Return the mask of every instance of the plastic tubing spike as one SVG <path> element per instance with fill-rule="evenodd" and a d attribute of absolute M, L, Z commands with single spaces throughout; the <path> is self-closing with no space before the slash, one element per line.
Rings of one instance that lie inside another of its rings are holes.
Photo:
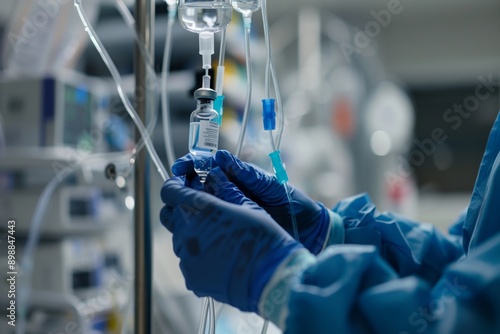
<path fill-rule="evenodd" d="M 262 100 L 263 110 L 263 114 L 262 112 L 264 129 L 267 130 L 275 130 L 276 125 L 276 121 L 275 119 L 276 115 L 275 110 L 275 100 L 273 99 L 264 99 Z"/>
<path fill-rule="evenodd" d="M 214 110 L 216 110 L 219 115 L 218 120 L 219 127 L 220 126 L 222 125 L 223 109 L 223 105 L 224 95 L 218 95 L 214 102 Z"/>
<path fill-rule="evenodd" d="M 199 52 L 201 56 L 202 54 L 203 64 L 203 69 L 210 69 L 211 67 L 211 55 L 214 54 L 214 36 L 212 32 L 201 32 L 199 35 Z"/>
<path fill-rule="evenodd" d="M 251 15 L 247 16 L 244 15 L 243 18 L 244 24 L 244 28 L 250 30 L 251 28 Z"/>
<path fill-rule="evenodd" d="M 168 17 L 174 19 L 177 15 L 177 1 L 173 1 L 176 3 L 174 4 L 168 4 L 169 1 L 167 1 L 168 7 Z M 170 2 L 172 2 L 171 0 Z"/>
<path fill-rule="evenodd" d="M 275 171 L 276 176 L 278 180 L 281 184 L 288 182 L 288 176 L 284 165 L 281 159 L 280 152 L 281 151 L 277 150 L 269 154 L 270 157 L 272 162 L 273 167 Z"/>

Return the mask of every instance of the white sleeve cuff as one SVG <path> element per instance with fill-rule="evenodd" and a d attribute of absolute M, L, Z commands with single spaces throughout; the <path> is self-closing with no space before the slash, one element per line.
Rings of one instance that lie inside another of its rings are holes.
<path fill-rule="evenodd" d="M 322 248 L 320 252 L 327 248 L 328 246 L 338 244 L 343 244 L 345 239 L 345 230 L 343 222 L 343 218 L 338 214 L 332 211 L 333 210 L 328 210 L 330 218 L 330 226 Z"/>
<path fill-rule="evenodd" d="M 302 249 L 289 256 L 287 259 L 282 262 L 266 285 L 259 300 L 258 311 L 261 316 L 269 320 L 283 330 L 288 313 L 288 302 L 290 291 L 294 285 L 298 284 L 302 273 L 308 267 L 316 262 L 316 258 L 306 249 Z"/>

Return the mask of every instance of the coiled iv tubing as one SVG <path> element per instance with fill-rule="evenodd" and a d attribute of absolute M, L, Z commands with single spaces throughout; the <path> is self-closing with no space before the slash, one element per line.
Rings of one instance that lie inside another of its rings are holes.
<path fill-rule="evenodd" d="M 95 47 L 101 56 L 112 76 L 115 81 L 119 96 L 122 100 L 127 111 L 134 122 L 144 140 L 147 150 L 158 172 L 164 181 L 166 181 L 169 175 L 167 171 L 161 162 L 153 145 L 150 137 L 148 133 L 131 102 L 127 95 L 125 93 L 120 83 L 121 81 L 121 76 L 108 53 L 93 28 L 90 24 L 84 12 L 81 7 L 81 0 L 74 0 L 74 3 L 86 31 Z"/>

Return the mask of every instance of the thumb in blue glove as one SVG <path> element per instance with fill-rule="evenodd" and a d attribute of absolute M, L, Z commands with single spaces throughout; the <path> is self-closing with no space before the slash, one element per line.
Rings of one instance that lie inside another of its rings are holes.
<path fill-rule="evenodd" d="M 173 235 L 174 252 L 180 259 L 180 267 L 186 281 L 186 286 L 198 296 L 210 296 L 221 302 L 230 304 L 244 311 L 257 311 L 259 299 L 265 286 L 276 269 L 281 263 L 298 251 L 305 249 L 284 231 L 263 209 L 242 194 L 235 185 L 231 183 L 220 169 L 216 168 L 207 176 L 206 187 L 212 191 L 216 191 L 220 199 L 208 193 L 186 187 L 180 178 L 173 178 L 166 181 L 161 192 L 162 199 L 165 204 L 160 213 L 160 221 Z"/>
<path fill-rule="evenodd" d="M 243 162 L 227 151 L 222 150 L 217 152 L 212 165 L 218 166 L 241 191 L 247 197 L 256 203 L 270 214 L 275 221 L 293 236 L 293 228 L 289 201 L 284 186 L 273 176 L 248 163 Z M 343 243 L 344 231 L 341 217 L 327 208 L 322 204 L 313 200 L 297 189 L 288 185 L 299 231 L 299 240 L 312 254 L 317 254 L 330 244 Z M 178 176 L 185 175 L 191 175 L 194 171 L 192 158 L 189 154 L 176 161 L 172 168 L 173 173 Z"/>

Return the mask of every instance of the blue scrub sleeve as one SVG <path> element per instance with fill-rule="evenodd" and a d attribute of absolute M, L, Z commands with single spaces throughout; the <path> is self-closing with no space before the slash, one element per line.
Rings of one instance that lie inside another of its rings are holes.
<path fill-rule="evenodd" d="M 467 258 L 448 267 L 438 281 L 432 285 L 417 276 L 399 278 L 397 274 L 382 258 L 374 246 L 337 245 L 329 247 L 299 275 L 299 279 L 290 289 L 285 323 L 278 323 L 285 333 L 326 333 L 397 333 L 401 334 L 414 333 L 438 334 L 457 333 L 500 333 L 500 267 L 497 262 L 500 252 L 500 233 L 467 256 Z"/>
<path fill-rule="evenodd" d="M 346 244 L 369 245 L 375 246 L 384 260 L 388 262 L 399 276 L 417 275 L 431 283 L 435 282 L 441 275 L 444 267 L 460 258 L 464 255 L 460 238 L 446 236 L 431 224 L 423 224 L 391 212 L 379 212 L 367 194 L 361 194 L 340 201 L 332 210 L 342 217 L 345 229 L 344 238 Z"/>
<path fill-rule="evenodd" d="M 333 210 L 342 217 L 345 229 L 345 243 L 361 245 L 335 245 L 328 248 L 301 273 L 295 273 L 295 279 L 289 288 L 288 305 L 282 312 L 287 315 L 284 323 L 278 323 L 286 333 L 397 333 L 401 334 L 416 333 L 438 334 L 459 333 L 500 333 L 500 267 L 499 263 L 500 245 L 500 212 L 497 208 L 500 201 L 500 113 L 491 132 L 467 213 L 462 215 L 450 231 L 451 236 L 445 236 L 429 224 L 421 224 L 395 214 L 378 212 L 368 196 L 363 194 L 341 201 Z"/>
<path fill-rule="evenodd" d="M 499 230 L 500 211 L 497 206 L 500 201 L 500 113 L 499 113 L 493 126 L 487 143 L 474 188 L 463 227 L 463 246 L 467 253 L 487 240 Z"/>

